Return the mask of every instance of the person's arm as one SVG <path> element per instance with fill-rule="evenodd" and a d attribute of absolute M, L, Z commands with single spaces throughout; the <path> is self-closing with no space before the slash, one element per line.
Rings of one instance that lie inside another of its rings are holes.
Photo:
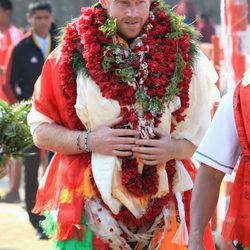
<path fill-rule="evenodd" d="M 198 172 L 192 194 L 191 205 L 190 212 L 191 210 L 190 219 L 190 225 L 189 246 L 188 250 L 204 250 L 204 243 L 203 245 L 204 237 L 204 232 L 207 225 L 212 216 L 217 204 L 220 186 L 222 180 L 225 174 L 218 170 L 209 166 L 202 164 Z"/>
<path fill-rule="evenodd" d="M 110 123 L 96 129 L 90 133 L 87 140 L 89 149 L 93 152 L 99 153 L 105 155 L 113 155 L 122 157 L 131 156 L 132 154 L 131 150 L 135 143 L 136 139 L 132 137 L 138 136 L 138 132 L 134 130 L 126 129 L 113 129 L 112 127 L 122 121 L 120 118 L 108 122 Z M 64 154 L 78 154 L 83 153 L 84 145 L 84 139 L 86 132 L 80 131 L 71 130 L 62 126 L 58 125 L 54 123 L 43 123 L 36 128 L 34 132 L 33 137 L 34 143 L 37 147 Z M 80 133 L 79 143 L 80 141 L 80 150 L 77 144 L 77 137 Z"/>
<path fill-rule="evenodd" d="M 159 164 L 164 163 L 172 159 L 183 160 L 188 159 L 192 156 L 195 151 L 197 147 L 192 143 L 185 139 L 174 139 L 161 133 L 159 129 L 154 129 L 154 133 L 158 135 L 159 139 L 145 140 L 137 140 L 136 143 L 137 146 L 132 149 L 135 157 L 140 158 L 144 164 L 151 165 L 155 165 Z"/>

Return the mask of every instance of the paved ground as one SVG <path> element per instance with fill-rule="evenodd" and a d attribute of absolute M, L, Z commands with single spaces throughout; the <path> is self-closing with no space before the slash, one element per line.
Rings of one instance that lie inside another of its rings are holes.
<path fill-rule="evenodd" d="M 35 231 L 31 225 L 28 220 L 28 216 L 24 208 L 22 203 L 20 204 L 12 204 L 0 203 L 0 250 L 49 250 L 51 242 L 49 241 L 36 239 Z M 6 191 L 6 186 L 7 180 L 4 179 L 0 180 L 0 195 Z"/>
<path fill-rule="evenodd" d="M 18 204 L 13 205 L 1 203 L 0 206 L 0 250 L 50 250 L 50 241 L 38 240 L 36 239 L 34 230 L 30 224 L 25 210 Z"/>

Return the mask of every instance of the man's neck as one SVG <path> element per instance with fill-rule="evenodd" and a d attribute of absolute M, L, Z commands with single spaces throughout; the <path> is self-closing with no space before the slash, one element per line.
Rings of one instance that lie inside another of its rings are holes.
<path fill-rule="evenodd" d="M 3 33 L 7 30 L 8 30 L 8 29 L 10 25 L 9 23 L 3 23 L 5 24 L 0 24 L 0 32 Z"/>
<path fill-rule="evenodd" d="M 125 42 L 126 40 L 126 43 L 130 46 L 134 40 L 133 38 L 127 39 L 129 38 L 124 38 L 118 31 L 117 33 Z"/>
<path fill-rule="evenodd" d="M 41 33 L 34 31 L 32 32 L 41 38 L 46 39 L 48 37 L 49 33 Z"/>

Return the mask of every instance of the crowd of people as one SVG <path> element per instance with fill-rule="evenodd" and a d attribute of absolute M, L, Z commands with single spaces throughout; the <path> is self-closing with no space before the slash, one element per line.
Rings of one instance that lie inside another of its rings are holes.
<path fill-rule="evenodd" d="M 88 249 L 186 250 L 215 250 L 209 222 L 217 202 L 220 185 L 225 173 L 232 173 L 238 159 L 241 158 L 223 233 L 226 239 L 232 241 L 237 249 L 250 245 L 249 212 L 249 173 L 250 131 L 248 120 L 250 110 L 249 87 L 250 75 L 248 71 L 236 90 L 224 98 L 211 124 L 211 92 L 216 91 L 217 74 L 212 64 L 197 45 L 189 25 L 194 25 L 203 35 L 201 42 L 210 43 L 215 30 L 206 14 L 197 15 L 197 9 L 191 0 L 183 0 L 173 12 L 162 1 L 140 0 L 101 0 L 95 6 L 82 8 L 82 15 L 67 25 L 61 43 L 56 44 L 52 5 L 48 2 L 34 1 L 28 5 L 27 16 L 30 30 L 24 34 L 10 22 L 13 7 L 10 0 L 0 0 L 0 98 L 10 103 L 32 98 L 33 104 L 27 119 L 35 145 L 27 151 L 34 153 L 23 160 L 10 160 L 9 165 L 10 190 L 0 201 L 5 202 L 20 202 L 19 192 L 21 168 L 24 164 L 25 186 L 25 203 L 30 221 L 40 239 L 53 238 L 53 250 Z M 43 166 L 43 180 L 38 187 L 38 175 L 41 162 Z M 47 167 L 45 151 L 55 153 Z M 198 173 L 191 157 L 201 164 Z M 184 22 L 178 21 L 177 14 L 186 16 Z"/>

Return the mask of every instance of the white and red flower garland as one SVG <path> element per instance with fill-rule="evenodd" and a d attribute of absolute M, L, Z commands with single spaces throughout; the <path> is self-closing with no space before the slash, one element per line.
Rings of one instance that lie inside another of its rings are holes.
<path fill-rule="evenodd" d="M 151 8 L 150 17 L 141 34 L 135 41 L 135 45 L 128 50 L 115 41 L 115 36 L 108 36 L 100 30 L 105 24 L 108 18 L 105 10 L 99 5 L 88 8 L 83 8 L 81 17 L 74 23 L 67 27 L 62 48 L 62 63 L 60 69 L 63 90 L 68 103 L 67 108 L 75 122 L 76 129 L 82 126 L 73 109 L 76 97 L 76 77 L 75 70 L 72 66 L 75 53 L 83 57 L 79 59 L 88 74 L 100 88 L 103 97 L 118 101 L 121 107 L 122 125 L 129 125 L 134 129 L 143 129 L 148 126 L 157 127 L 164 112 L 166 104 L 170 103 L 172 97 L 179 96 L 181 103 L 181 107 L 173 113 L 172 126 L 172 132 L 177 124 L 185 119 L 184 111 L 189 107 L 189 87 L 192 77 L 190 45 L 190 35 L 184 30 L 173 31 L 173 21 L 161 7 L 159 1 L 153 1 Z M 133 159 L 122 159 L 122 181 L 126 188 L 137 197 L 141 197 L 145 194 L 152 195 L 157 193 L 158 179 L 156 166 L 152 167 L 145 166 L 142 175 L 137 172 L 137 161 Z M 113 216 L 129 226 L 142 226 L 152 223 L 170 199 L 173 199 L 172 188 L 175 161 L 170 161 L 166 165 L 170 186 L 170 193 L 162 198 L 158 199 L 151 199 L 149 208 L 144 216 L 138 220 L 123 206 L 119 214 Z"/>

